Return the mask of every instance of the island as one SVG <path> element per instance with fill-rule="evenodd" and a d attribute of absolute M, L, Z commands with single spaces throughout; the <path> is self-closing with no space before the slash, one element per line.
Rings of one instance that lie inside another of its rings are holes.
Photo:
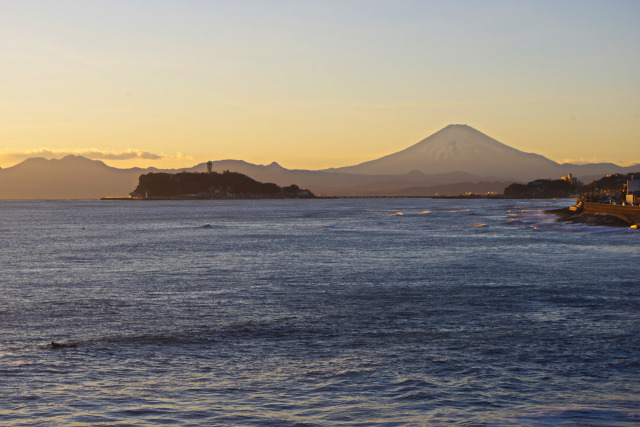
<path fill-rule="evenodd" d="M 560 179 L 553 180 L 549 179 L 538 179 L 525 184 L 513 183 L 504 189 L 504 197 L 512 199 L 526 199 L 531 198 L 538 199 L 561 198 L 567 198 L 578 193 L 583 184 L 570 174 Z"/>
<path fill-rule="evenodd" d="M 300 188 L 295 184 L 285 187 L 281 187 L 273 183 L 265 183 L 259 182 L 244 174 L 227 171 L 220 173 L 212 171 L 200 173 L 196 172 L 183 172 L 174 174 L 168 173 L 149 173 L 140 175 L 138 185 L 129 195 L 129 199 L 139 200 L 184 199 L 259 199 L 316 198 L 310 190 Z"/>

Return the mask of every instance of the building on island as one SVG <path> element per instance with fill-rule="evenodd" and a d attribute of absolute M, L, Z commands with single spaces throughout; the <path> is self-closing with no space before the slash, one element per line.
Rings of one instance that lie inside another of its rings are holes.
<path fill-rule="evenodd" d="M 213 171 L 212 168 L 213 164 L 212 161 L 208 161 L 207 164 L 207 171 L 210 175 Z"/>
<path fill-rule="evenodd" d="M 571 173 L 567 173 L 569 174 L 565 177 L 564 175 L 561 179 L 564 181 L 568 181 L 571 185 L 576 184 L 577 179 L 574 177 L 573 177 Z"/>

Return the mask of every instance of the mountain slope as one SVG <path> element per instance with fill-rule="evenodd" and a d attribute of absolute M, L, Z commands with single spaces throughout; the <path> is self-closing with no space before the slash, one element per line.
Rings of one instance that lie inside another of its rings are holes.
<path fill-rule="evenodd" d="M 110 167 L 101 162 L 77 156 L 68 156 L 62 159 L 30 158 L 17 165 L 0 170 L 0 199 L 71 199 L 98 198 L 106 196 L 125 196 L 136 187 L 140 175 L 150 172 L 176 172 L 185 170 L 191 172 L 206 172 L 206 163 L 202 163 L 190 168 L 175 170 L 148 168 L 121 169 Z M 275 183 L 280 186 L 298 185 L 303 188 L 307 188 L 319 195 L 350 196 L 370 193 L 361 191 L 365 188 L 382 188 L 386 194 L 394 195 L 394 189 L 414 186 L 429 187 L 435 185 L 448 183 L 457 178 L 466 181 L 476 181 L 480 178 L 469 174 L 450 174 L 428 175 L 416 172 L 407 174 L 378 176 L 303 170 L 289 170 L 275 163 L 267 165 L 257 165 L 238 160 L 213 161 L 213 170 L 220 172 L 228 170 L 245 174 L 258 181 Z"/>
<path fill-rule="evenodd" d="M 454 173 L 428 175 L 416 171 L 394 175 L 370 175 L 323 171 L 297 170 L 286 169 L 274 162 L 268 165 L 257 165 L 238 160 L 222 160 L 213 162 L 213 170 L 219 172 L 227 170 L 243 173 L 261 182 L 272 182 L 280 186 L 295 184 L 303 188 L 308 188 L 317 195 L 348 196 L 371 194 L 367 192 L 361 192 L 362 189 L 379 187 L 384 188 L 387 193 L 393 195 L 395 189 L 413 186 L 429 187 L 434 185 L 465 181 L 478 182 L 481 178 L 472 174 Z M 202 172 L 206 171 L 206 163 L 200 163 L 187 171 Z"/>
<path fill-rule="evenodd" d="M 405 194 L 429 196 L 437 193 L 453 195 L 469 192 L 498 191 L 515 181 L 524 183 L 539 178 L 557 178 L 570 173 L 587 183 L 606 174 L 640 172 L 640 165 L 625 168 L 614 164 L 561 165 L 537 154 L 527 153 L 512 148 L 466 125 L 450 125 L 407 149 L 381 158 L 353 166 L 318 171 L 286 169 L 274 162 L 268 165 L 257 165 L 238 160 L 213 161 L 213 169 L 218 172 L 227 170 L 244 174 L 258 181 L 274 183 L 282 187 L 294 184 L 309 189 L 317 195 L 347 196 L 368 195 L 398 195 Z M 175 170 L 148 168 L 121 169 L 110 167 L 102 162 L 75 156 L 68 156 L 58 160 L 47 160 L 43 158 L 32 158 L 12 167 L 0 169 L 0 199 L 95 198 L 106 196 L 125 196 L 136 187 L 140 175 L 150 172 L 206 171 L 206 162 L 190 168 Z"/>
<path fill-rule="evenodd" d="M 624 167 L 610 163 L 578 165 L 572 164 L 559 164 L 538 154 L 523 152 L 508 146 L 466 125 L 450 125 L 405 150 L 357 165 L 329 170 L 338 173 L 377 175 L 400 174 L 412 171 L 419 171 L 425 174 L 464 173 L 478 177 L 485 181 L 511 181 L 526 182 L 540 178 L 558 178 L 569 173 L 584 181 L 589 182 L 606 174 L 619 173 L 631 173 L 640 170 L 640 164 L 628 167 Z M 471 180 L 461 177 L 448 182 L 458 182 L 467 181 L 478 182 L 479 179 Z"/>
<path fill-rule="evenodd" d="M 503 144 L 488 136 L 466 125 L 450 125 L 405 150 L 354 166 L 334 169 L 332 171 L 362 174 L 399 174 L 415 170 L 428 174 L 435 174 L 457 172 L 464 172 L 479 176 L 513 180 L 534 178 L 558 173 L 558 164 L 540 155 L 522 152 Z"/>
<path fill-rule="evenodd" d="M 68 156 L 61 159 L 48 160 L 43 158 L 30 158 L 13 167 L 2 169 L 0 173 L 0 199 L 24 199 L 97 198 L 109 195 L 126 195 L 134 188 L 141 173 L 140 169 L 119 169 L 110 167 L 100 161 L 91 160 L 78 156 Z"/>

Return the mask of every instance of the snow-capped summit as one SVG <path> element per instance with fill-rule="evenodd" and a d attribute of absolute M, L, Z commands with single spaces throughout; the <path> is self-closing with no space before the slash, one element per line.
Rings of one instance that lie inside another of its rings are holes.
<path fill-rule="evenodd" d="M 558 164 L 540 155 L 519 151 L 500 142 L 467 125 L 453 124 L 444 128 L 405 150 L 354 166 L 335 169 L 340 172 L 374 175 L 385 174 L 401 174 L 416 170 L 428 174 L 438 174 L 456 172 L 464 172 L 480 176 L 514 178 L 540 177 L 556 168 Z"/>

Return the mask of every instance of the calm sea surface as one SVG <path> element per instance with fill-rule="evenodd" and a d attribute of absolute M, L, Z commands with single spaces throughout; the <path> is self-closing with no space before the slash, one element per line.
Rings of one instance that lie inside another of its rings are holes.
<path fill-rule="evenodd" d="M 640 234 L 639 230 L 560 224 L 542 210 L 570 205 L 572 201 L 509 201 L 402 199 L 334 200 L 106 202 L 102 201 L 0 201 L 0 424 L 5 425 L 390 425 L 640 425 Z M 51 341 L 77 344 L 72 348 L 49 349 L 44 346 Z"/>

